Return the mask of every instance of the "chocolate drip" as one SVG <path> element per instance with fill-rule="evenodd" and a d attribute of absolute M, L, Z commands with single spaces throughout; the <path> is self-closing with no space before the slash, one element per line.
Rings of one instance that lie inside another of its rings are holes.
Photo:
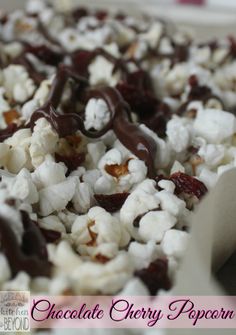
<path fill-rule="evenodd" d="M 30 219 L 26 212 L 22 212 L 22 217 L 23 225 L 25 230 L 23 235 L 22 246 L 19 245 L 15 234 L 11 228 L 9 222 L 4 218 L 0 216 L 0 248 L 7 258 L 10 265 L 13 277 L 20 271 L 24 271 L 28 273 L 31 277 L 42 276 L 50 276 L 51 266 L 47 258 L 46 244 L 44 239 L 39 229 Z"/>
<path fill-rule="evenodd" d="M 111 115 L 110 121 L 108 123 L 102 130 L 93 132 L 85 129 L 82 117 L 77 113 L 58 114 L 55 109 L 59 106 L 65 85 L 69 78 L 85 83 L 85 79 L 77 74 L 73 73 L 71 69 L 65 66 L 61 66 L 53 83 L 51 91 L 45 105 L 38 110 L 32 115 L 30 123 L 32 129 L 35 123 L 39 118 L 44 117 L 50 122 L 54 129 L 58 132 L 59 136 L 64 137 L 72 134 L 79 130 L 86 136 L 92 138 L 96 138 L 100 137 L 113 127 L 113 129 L 121 143 L 146 163 L 150 177 L 155 177 L 154 161 L 156 153 L 156 143 L 150 136 L 145 134 L 138 126 L 132 123 L 130 116 L 130 110 L 129 106 L 124 100 L 116 88 L 105 87 L 87 91 L 87 99 L 94 98 L 105 100 L 109 108 Z"/>
<path fill-rule="evenodd" d="M 157 149 L 155 141 L 148 135 L 143 132 L 138 125 L 132 123 L 130 116 L 130 109 L 129 105 L 125 102 L 118 90 L 110 87 L 106 87 L 98 89 L 91 90 L 89 96 L 105 100 L 111 113 L 111 121 L 113 118 L 113 129 L 120 142 L 132 152 L 139 158 L 145 162 L 148 168 L 148 174 L 151 178 L 155 176 L 155 171 L 154 162 Z"/>

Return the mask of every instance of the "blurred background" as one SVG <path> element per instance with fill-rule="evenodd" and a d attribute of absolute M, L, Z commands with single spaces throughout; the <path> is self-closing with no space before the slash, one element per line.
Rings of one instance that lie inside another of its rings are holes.
<path fill-rule="evenodd" d="M 75 4 L 97 7 L 102 7 L 127 11 L 135 15 L 142 12 L 161 17 L 186 28 L 194 30 L 196 38 L 200 40 L 205 40 L 210 38 L 227 36 L 228 35 L 236 35 L 236 0 L 145 0 L 145 5 L 142 0 L 91 0 L 88 4 L 88 0 L 51 0 L 61 6 L 77 5 Z M 231 295 L 236 295 L 236 253 L 217 274 L 217 278 Z M 18 8 L 23 8 L 27 0 L 0 0 L 0 9 L 6 11 Z"/>

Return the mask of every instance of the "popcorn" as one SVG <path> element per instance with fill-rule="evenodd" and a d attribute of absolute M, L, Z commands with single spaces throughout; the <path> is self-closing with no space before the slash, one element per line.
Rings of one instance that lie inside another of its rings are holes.
<path fill-rule="evenodd" d="M 171 256 L 176 258 L 179 259 L 183 256 L 186 249 L 189 238 L 189 236 L 186 232 L 173 229 L 171 229 L 165 233 L 164 237 L 161 244 L 163 251 L 166 255 L 170 257 Z"/>
<path fill-rule="evenodd" d="M 190 132 L 188 128 L 184 119 L 177 118 L 173 118 L 173 119 L 169 121 L 167 125 L 167 129 L 166 133 L 170 142 L 172 149 L 178 153 L 183 151 L 186 150 L 190 143 L 191 135 L 190 137 Z"/>
<path fill-rule="evenodd" d="M 121 290 L 131 277 L 133 270 L 133 266 L 129 257 L 126 253 L 122 253 L 114 259 L 110 261 L 104 265 L 96 263 L 89 262 L 85 263 L 78 268 L 73 271 L 72 276 L 74 280 L 74 289 L 77 294 L 94 294 L 98 293 L 105 294 L 113 294 Z M 96 280 L 93 279 L 96 278 Z"/>
<path fill-rule="evenodd" d="M 56 211 L 59 211 L 65 209 L 66 205 L 72 200 L 77 184 L 77 178 L 75 177 L 68 177 L 66 180 L 58 184 L 52 185 L 44 188 L 39 191 L 39 200 L 40 214 L 43 216 L 47 216 L 51 214 Z"/>
<path fill-rule="evenodd" d="M 108 109 L 108 107 L 105 101 L 101 99 L 90 99 L 86 107 L 85 112 L 85 127 L 87 130 L 91 129 L 100 130 L 109 122 L 110 118 L 110 113 Z"/>
<path fill-rule="evenodd" d="M 29 76 L 27 72 L 23 66 L 19 65 L 9 65 L 8 67 L 3 70 L 3 84 L 6 90 L 6 93 L 9 99 L 13 99 L 18 102 L 23 102 L 27 100 L 34 92 L 35 90 L 35 86 L 33 80 L 29 78 Z"/>
<path fill-rule="evenodd" d="M 234 115 L 224 111 L 211 109 L 204 110 L 199 110 L 196 118 L 194 122 L 194 128 L 198 136 L 202 136 L 204 138 L 209 142 L 214 144 L 218 144 L 229 138 L 234 134 L 236 125 L 235 117 Z"/>
<path fill-rule="evenodd" d="M 160 201 L 157 195 L 157 191 L 155 187 L 155 181 L 146 179 L 128 196 L 120 211 L 120 218 L 122 222 L 123 222 L 130 232 L 134 234 L 134 230 L 133 223 L 136 217 L 151 210 L 159 207 Z"/>
<path fill-rule="evenodd" d="M 31 140 L 31 144 L 29 150 L 32 161 L 33 166 L 36 167 L 40 165 L 44 160 L 47 154 L 50 154 L 55 152 L 57 143 L 58 143 L 59 138 L 57 133 L 53 130 L 51 126 L 45 118 L 40 118 L 40 119 L 36 121 L 36 125 L 35 125 Z"/>
<path fill-rule="evenodd" d="M 148 43 L 151 48 L 153 48 L 157 47 L 157 45 L 162 35 L 163 31 L 163 26 L 160 22 L 156 22 L 154 23 L 153 23 L 149 31 L 143 34 L 140 34 L 140 38 Z"/>
<path fill-rule="evenodd" d="M 115 86 L 118 82 L 120 79 L 120 73 L 121 72 L 117 71 L 113 74 L 114 65 L 103 57 L 101 56 L 97 56 L 94 61 L 90 64 L 88 69 L 90 77 L 89 78 L 90 85 L 107 84 L 111 86 Z"/>
<path fill-rule="evenodd" d="M 72 202 L 77 212 L 82 213 L 86 213 L 92 205 L 93 203 L 93 196 L 90 185 L 84 182 L 79 182 L 75 190 L 75 193 L 72 199 Z"/>
<path fill-rule="evenodd" d="M 147 242 L 147 244 L 143 244 L 138 242 L 132 242 L 130 243 L 128 251 L 132 258 L 132 260 L 136 270 L 140 270 L 148 267 L 150 263 L 157 259 L 161 254 L 161 252 L 160 247 L 156 245 L 155 241 L 152 239 Z"/>
<path fill-rule="evenodd" d="M 66 230 L 64 225 L 56 215 L 50 215 L 41 219 L 38 219 L 39 226 L 44 229 L 56 231 L 62 233 L 66 233 Z"/>
<path fill-rule="evenodd" d="M 101 207 L 94 207 L 89 210 L 88 214 L 83 216 L 79 216 L 74 223 L 72 227 L 72 233 L 76 240 L 77 245 L 83 244 L 87 244 L 91 242 L 98 244 L 113 242 L 121 246 L 125 246 L 128 242 L 127 233 L 123 232 L 123 229 L 118 220 L 113 217 Z"/>
<path fill-rule="evenodd" d="M 158 183 L 158 186 L 164 190 L 170 193 L 174 193 L 175 188 L 175 184 L 171 181 L 163 179 L 164 180 L 160 180 Z"/>
<path fill-rule="evenodd" d="M 65 165 L 60 163 L 56 163 L 51 160 L 50 161 L 50 156 L 46 158 L 46 159 L 42 164 L 37 167 L 32 175 L 33 180 L 38 189 L 39 190 L 46 187 L 58 184 L 65 181 L 66 179 L 65 174 L 67 169 L 66 169 Z"/>
<path fill-rule="evenodd" d="M 210 167 L 214 167 L 220 164 L 220 163 L 223 159 L 224 158 L 225 150 L 224 146 L 219 144 L 220 145 L 209 144 L 204 146 L 203 146 L 199 149 L 198 154 L 200 156 L 204 159 L 205 163 Z"/>
<path fill-rule="evenodd" d="M 22 169 L 16 177 L 11 179 L 8 183 L 9 195 L 12 197 L 20 200 L 30 204 L 34 204 L 38 202 L 39 198 L 37 190 L 33 182 L 30 174 L 28 170 L 26 169 Z"/>
<path fill-rule="evenodd" d="M 161 191 L 157 195 L 160 200 L 160 205 L 163 210 L 167 211 L 174 216 L 179 216 L 186 206 L 185 202 L 177 197 L 177 196 L 165 190 Z"/>
<path fill-rule="evenodd" d="M 140 220 L 138 232 L 141 238 L 144 242 L 149 242 L 147 241 L 153 240 L 157 243 L 161 242 L 162 239 L 166 231 L 172 228 L 176 223 L 176 218 L 168 212 L 166 211 L 157 210 L 159 211 L 151 211 L 149 212 Z"/>

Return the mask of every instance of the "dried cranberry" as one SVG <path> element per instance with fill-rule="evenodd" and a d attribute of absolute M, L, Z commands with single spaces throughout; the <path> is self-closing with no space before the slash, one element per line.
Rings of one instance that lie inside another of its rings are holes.
<path fill-rule="evenodd" d="M 81 50 L 74 52 L 74 54 L 72 56 L 72 62 L 75 69 L 80 75 L 87 76 L 88 74 L 88 67 L 90 63 L 94 57 L 94 52 L 90 51 L 82 50 Z"/>
<path fill-rule="evenodd" d="M 189 56 L 189 50 L 188 46 L 184 45 L 177 45 L 176 47 L 175 45 L 175 50 L 173 56 L 172 55 L 172 60 L 173 64 L 174 64 L 187 61 Z"/>
<path fill-rule="evenodd" d="M 45 45 L 37 45 L 39 46 L 28 45 L 25 50 L 26 53 L 31 53 L 41 60 L 42 61 L 47 64 L 55 66 L 59 64 L 63 59 L 63 55 L 60 53 L 53 50 L 49 48 Z"/>
<path fill-rule="evenodd" d="M 232 56 L 232 57 L 236 58 L 236 41 L 235 37 L 231 36 L 229 37 L 230 45 L 230 52 Z"/>
<path fill-rule="evenodd" d="M 72 13 L 73 18 L 78 21 L 82 18 L 88 16 L 89 14 L 87 9 L 82 7 L 77 7 L 79 8 L 74 9 Z"/>
<path fill-rule="evenodd" d="M 188 96 L 188 98 L 190 101 L 195 100 L 199 100 L 204 101 L 208 99 L 212 94 L 212 92 L 210 88 L 206 86 L 201 86 L 196 85 L 192 86 Z"/>
<path fill-rule="evenodd" d="M 156 294 L 160 289 L 169 290 L 171 287 L 171 283 L 169 278 L 168 277 L 168 261 L 164 259 L 157 259 L 157 260 L 150 264 L 148 268 L 140 270 L 135 272 L 135 276 L 136 276 L 142 280 L 149 290 L 151 294 L 152 295 L 156 295 Z"/>
<path fill-rule="evenodd" d="M 99 194 L 95 194 L 94 196 L 99 205 L 107 211 L 111 213 L 120 210 L 125 201 L 129 195 L 129 193 L 118 193 L 114 194 L 108 195 Z"/>
<path fill-rule="evenodd" d="M 171 119 L 172 113 L 168 105 L 164 103 L 161 102 L 156 105 L 155 111 L 153 115 L 147 118 L 142 118 L 141 120 L 145 125 L 156 133 L 161 137 L 165 137 L 166 135 L 166 128 L 167 122 Z"/>
<path fill-rule="evenodd" d="M 136 113 L 141 117 L 154 112 L 157 101 L 149 92 L 146 92 L 139 89 L 132 85 L 130 85 L 126 83 L 118 83 L 117 88 L 126 102 L 129 104 L 134 113 Z"/>
<path fill-rule="evenodd" d="M 179 172 L 175 173 L 170 176 L 170 180 L 175 184 L 176 188 L 175 190 L 177 194 L 184 193 L 194 196 L 195 196 L 199 199 L 200 199 L 206 194 L 208 190 L 206 186 L 200 181 L 193 177 L 183 173 Z"/>
<path fill-rule="evenodd" d="M 191 75 L 189 78 L 189 84 L 191 87 L 196 86 L 198 86 L 198 79 L 196 75 Z"/>
<path fill-rule="evenodd" d="M 141 90 L 148 91 L 152 91 L 152 87 L 151 80 L 149 74 L 145 71 L 140 69 L 134 72 L 128 74 L 126 80 L 128 84 L 137 88 Z"/>
<path fill-rule="evenodd" d="M 47 242 L 48 243 L 54 243 L 60 239 L 61 237 L 61 233 L 57 231 L 45 229 L 40 227 L 40 230 L 42 234 Z"/>
<path fill-rule="evenodd" d="M 108 14 L 108 12 L 103 10 L 98 10 L 97 12 L 96 10 L 95 17 L 100 21 L 101 21 L 105 20 Z"/>
<path fill-rule="evenodd" d="M 55 153 L 55 156 L 56 162 L 62 162 L 66 165 L 68 169 L 68 173 L 69 173 L 77 169 L 85 160 L 85 153 L 80 153 L 68 156 L 57 154 L 59 153 Z"/>

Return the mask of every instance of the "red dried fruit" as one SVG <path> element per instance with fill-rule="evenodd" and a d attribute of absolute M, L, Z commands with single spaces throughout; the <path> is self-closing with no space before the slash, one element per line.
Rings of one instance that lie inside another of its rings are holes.
<path fill-rule="evenodd" d="M 61 233 L 57 231 L 45 229 L 40 227 L 40 230 L 42 234 L 47 242 L 48 243 L 54 243 L 60 239 L 61 237 Z"/>
<path fill-rule="evenodd" d="M 98 10 L 97 12 L 96 10 L 95 17 L 100 21 L 101 21 L 105 20 L 108 14 L 108 12 L 104 10 Z"/>
<path fill-rule="evenodd" d="M 126 102 L 129 104 L 133 112 L 137 114 L 141 117 L 145 117 L 146 116 L 154 113 L 157 102 L 156 98 L 154 97 L 148 92 L 141 90 L 134 86 L 127 83 L 118 83 L 117 88 Z"/>
<path fill-rule="evenodd" d="M 115 194 L 107 195 L 99 194 L 95 194 L 94 196 L 99 205 L 107 211 L 111 213 L 115 212 L 121 209 L 122 206 L 129 195 L 129 193 L 117 193 Z"/>
<path fill-rule="evenodd" d="M 128 84 L 137 88 L 138 89 L 146 91 L 152 92 L 152 87 L 151 80 L 149 74 L 145 71 L 140 69 L 134 72 L 128 74 L 126 80 Z"/>
<path fill-rule="evenodd" d="M 196 86 L 198 86 L 199 81 L 198 80 L 197 76 L 195 75 L 191 75 L 189 78 L 189 84 L 191 87 Z"/>
<path fill-rule="evenodd" d="M 63 55 L 62 54 L 51 49 L 45 45 L 37 45 L 39 46 L 28 45 L 25 50 L 25 53 L 31 53 L 45 63 L 51 65 L 55 66 L 59 64 L 63 59 Z"/>
<path fill-rule="evenodd" d="M 72 56 L 72 60 L 73 66 L 74 66 L 77 73 L 83 76 L 87 76 L 88 74 L 88 67 L 90 63 L 94 57 L 94 52 L 90 51 L 83 50 L 79 50 L 75 52 L 74 53 Z"/>
<path fill-rule="evenodd" d="M 176 173 L 175 173 L 170 176 L 170 180 L 175 184 L 176 188 L 175 190 L 177 194 L 184 193 L 194 196 L 195 196 L 199 199 L 201 199 L 208 191 L 207 187 L 200 181 L 193 177 L 183 173 L 179 172 L 178 172 Z"/>
<path fill-rule="evenodd" d="M 156 295 L 157 291 L 161 289 L 168 290 L 171 288 L 171 284 L 170 280 L 168 276 L 168 261 L 165 259 L 157 259 L 157 260 L 150 264 L 148 268 L 140 270 L 135 272 L 135 276 L 141 279 L 143 282 L 147 287 L 152 295 Z"/>
<path fill-rule="evenodd" d="M 68 169 L 68 173 L 77 169 L 85 160 L 85 153 L 81 153 L 75 154 L 68 156 L 63 155 L 56 153 L 55 152 L 55 156 L 56 162 L 62 162 L 66 165 Z"/>
<path fill-rule="evenodd" d="M 73 18 L 78 21 L 82 18 L 88 16 L 89 14 L 87 9 L 82 7 L 77 7 L 79 8 L 74 9 L 72 13 Z"/>
<path fill-rule="evenodd" d="M 230 53 L 232 56 L 232 57 L 236 58 L 236 40 L 234 36 L 229 36 L 230 46 Z"/>
<path fill-rule="evenodd" d="M 212 92 L 210 88 L 206 86 L 202 86 L 194 85 L 196 86 L 192 86 L 188 96 L 188 98 L 190 101 L 195 100 L 199 100 L 204 101 L 209 98 L 212 94 Z"/>

